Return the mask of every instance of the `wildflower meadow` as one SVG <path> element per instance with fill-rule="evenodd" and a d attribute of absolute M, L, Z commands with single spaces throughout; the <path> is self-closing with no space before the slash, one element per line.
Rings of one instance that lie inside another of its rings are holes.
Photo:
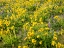
<path fill-rule="evenodd" d="M 0 0 L 0 48 L 64 48 L 64 0 Z"/>

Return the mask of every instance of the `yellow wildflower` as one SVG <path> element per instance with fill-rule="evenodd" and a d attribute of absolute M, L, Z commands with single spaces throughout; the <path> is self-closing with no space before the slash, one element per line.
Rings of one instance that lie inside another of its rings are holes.
<path fill-rule="evenodd" d="M 39 32 L 43 32 L 44 30 L 44 28 L 41 28 L 37 31 Z"/>
<path fill-rule="evenodd" d="M 52 41 L 51 45 L 53 46 L 57 43 L 55 41 Z"/>
<path fill-rule="evenodd" d="M 43 24 L 45 23 L 41 22 L 39 23 Z"/>
<path fill-rule="evenodd" d="M 12 26 L 11 29 L 12 31 L 14 28 L 14 26 Z"/>
<path fill-rule="evenodd" d="M 59 18 L 59 16 L 54 16 L 54 20 L 55 19 Z"/>
<path fill-rule="evenodd" d="M 58 11 L 61 13 L 62 13 L 62 10 Z"/>
<path fill-rule="evenodd" d="M 36 25 L 37 23 L 38 22 L 33 22 L 32 26 Z"/>
<path fill-rule="evenodd" d="M 18 48 L 21 48 L 21 46 L 18 46 Z"/>
<path fill-rule="evenodd" d="M 40 41 L 39 44 L 42 44 L 42 41 Z"/>
<path fill-rule="evenodd" d="M 49 30 L 51 28 L 46 27 L 45 30 Z"/>
<path fill-rule="evenodd" d="M 34 35 L 34 34 L 33 30 L 32 32 L 28 32 L 27 35 L 27 36 L 31 36 L 30 37 Z"/>
<path fill-rule="evenodd" d="M 61 43 L 57 42 L 59 43 L 56 45 L 56 48 L 61 48 Z"/>
<path fill-rule="evenodd" d="M 41 36 L 37 35 L 37 39 L 38 38 Z"/>
<path fill-rule="evenodd" d="M 59 16 L 55 16 L 54 19 L 57 19 L 59 22 L 60 18 Z"/>
<path fill-rule="evenodd" d="M 51 2 L 51 0 L 48 0 L 48 2 Z"/>
<path fill-rule="evenodd" d="M 53 39 L 56 40 L 57 40 L 57 37 L 54 36 Z"/>
<path fill-rule="evenodd" d="M 3 22 L 7 25 L 5 26 L 9 26 L 10 25 L 10 21 L 5 20 L 5 22 Z"/>
<path fill-rule="evenodd" d="M 33 36 L 34 34 L 33 30 L 30 35 Z"/>
<path fill-rule="evenodd" d="M 56 33 L 54 33 L 54 36 L 57 37 Z"/>
<path fill-rule="evenodd" d="M 21 20 L 24 21 L 24 19 Z"/>
<path fill-rule="evenodd" d="M 2 26 L 2 20 L 0 18 L 0 26 Z"/>
<path fill-rule="evenodd" d="M 28 46 L 23 46 L 23 48 L 28 48 Z"/>
<path fill-rule="evenodd" d="M 41 22 L 42 21 L 42 17 L 38 20 Z"/>
<path fill-rule="evenodd" d="M 36 40 L 34 39 L 32 39 L 32 43 L 35 44 L 36 42 Z"/>
<path fill-rule="evenodd" d="M 0 34 L 1 36 L 3 33 L 3 29 L 1 29 Z"/>

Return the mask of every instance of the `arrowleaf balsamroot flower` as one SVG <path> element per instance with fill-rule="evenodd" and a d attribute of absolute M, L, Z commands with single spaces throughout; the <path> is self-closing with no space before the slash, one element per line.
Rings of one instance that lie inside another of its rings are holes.
<path fill-rule="evenodd" d="M 36 40 L 34 39 L 32 39 L 32 43 L 35 44 L 36 44 Z"/>

